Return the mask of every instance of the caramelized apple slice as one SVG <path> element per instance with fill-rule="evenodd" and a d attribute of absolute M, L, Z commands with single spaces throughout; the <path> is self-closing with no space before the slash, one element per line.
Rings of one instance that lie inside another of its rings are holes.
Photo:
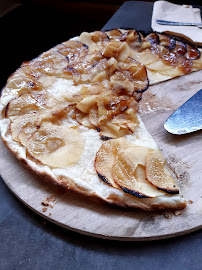
<path fill-rule="evenodd" d="M 126 41 L 129 45 L 131 47 L 135 49 L 141 45 L 141 37 L 140 33 L 135 30 L 129 30 L 125 32 L 120 39 L 120 41 Z"/>
<path fill-rule="evenodd" d="M 103 56 L 107 58 L 109 58 L 113 57 L 118 60 L 120 61 L 124 61 L 129 57 L 131 56 L 132 52 L 127 43 L 126 42 L 122 42 L 115 40 L 108 42 L 105 46 L 105 47 L 103 51 Z"/>
<path fill-rule="evenodd" d="M 195 69 L 202 69 L 202 57 L 199 58 L 195 60 L 192 60 L 194 70 Z M 201 55 L 202 52 L 202 49 L 199 50 Z"/>
<path fill-rule="evenodd" d="M 197 47 L 196 47 L 193 45 L 187 44 L 187 51 L 185 55 L 186 58 L 192 60 L 194 60 L 199 59 L 201 54 Z"/>
<path fill-rule="evenodd" d="M 91 39 L 91 37 L 90 33 L 86 32 L 82 32 L 79 38 L 79 41 L 83 43 L 88 46 L 89 50 L 89 52 L 93 52 L 94 51 L 99 50 L 99 48 L 97 44 Z"/>
<path fill-rule="evenodd" d="M 157 34 L 159 38 L 160 44 L 161 45 L 168 49 L 169 50 L 173 50 L 175 48 L 176 44 L 176 42 L 174 38 L 168 35 L 157 33 L 159 34 Z"/>
<path fill-rule="evenodd" d="M 121 31 L 118 29 L 114 29 L 108 32 L 107 33 L 108 37 L 109 35 L 110 40 L 120 40 L 121 36 L 123 35 Z"/>
<path fill-rule="evenodd" d="M 143 65 L 137 62 L 133 61 L 133 63 L 129 68 L 127 67 L 119 71 L 116 71 L 110 78 L 110 83 L 115 90 L 116 92 L 125 91 L 127 95 L 136 97 L 136 93 L 140 93 L 145 91 L 148 87 L 149 83 L 146 69 Z"/>
<path fill-rule="evenodd" d="M 147 155 L 146 162 L 146 177 L 148 181 L 159 189 L 171 194 L 178 194 L 179 190 L 176 184 L 174 179 L 169 172 L 168 168 L 167 167 L 165 159 L 164 159 L 159 150 L 157 150 Z"/>
<path fill-rule="evenodd" d="M 185 55 L 186 51 L 187 53 L 187 48 L 186 43 L 182 42 L 183 41 L 176 40 L 176 45 L 172 51 L 180 55 Z"/>
<path fill-rule="evenodd" d="M 102 50 L 103 45 L 104 45 L 109 41 L 109 37 L 108 36 L 105 32 L 100 31 L 96 31 L 91 33 L 84 32 L 81 34 L 79 38 L 80 42 L 81 42 L 87 45 L 89 49 L 89 52 L 92 52 L 96 50 Z"/>
<path fill-rule="evenodd" d="M 82 112 L 85 113 L 89 113 L 90 109 L 96 104 L 97 100 L 97 95 L 90 95 L 85 97 L 76 105 L 77 109 L 78 109 Z"/>
<path fill-rule="evenodd" d="M 65 126 L 58 126 L 47 122 L 48 123 L 43 123 L 39 130 L 35 132 L 31 138 L 28 141 L 26 146 L 28 155 L 37 160 L 43 164 L 47 165 L 54 168 L 59 168 L 68 166 L 77 162 L 79 159 L 83 149 L 83 139 L 81 135 L 78 130 L 69 128 Z"/>
<path fill-rule="evenodd" d="M 158 37 L 157 33 L 151 33 L 144 38 L 144 39 L 149 42 L 151 43 L 151 45 L 159 44 L 159 35 Z"/>
<path fill-rule="evenodd" d="M 108 36 L 105 32 L 101 31 L 95 31 L 91 33 L 91 38 L 94 42 L 98 43 L 101 42 L 99 43 L 104 43 L 109 41 L 109 37 Z"/>
<path fill-rule="evenodd" d="M 81 57 L 82 57 L 88 54 L 88 47 L 87 45 L 82 43 L 82 42 L 71 40 L 65 42 L 60 45 L 57 46 L 57 48 L 60 54 L 66 57 L 66 61 L 67 60 L 69 64 L 73 63 Z"/>

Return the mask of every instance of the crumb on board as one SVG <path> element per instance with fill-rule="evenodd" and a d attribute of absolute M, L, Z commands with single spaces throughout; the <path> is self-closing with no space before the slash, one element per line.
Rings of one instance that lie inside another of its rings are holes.
<path fill-rule="evenodd" d="M 188 203 L 191 204 L 194 202 L 191 200 L 189 200 Z"/>
<path fill-rule="evenodd" d="M 56 199 L 54 194 L 53 194 L 49 196 L 40 203 L 44 206 L 51 206 L 49 207 L 53 208 L 53 203 L 52 205 L 53 202 L 56 203 Z"/>
<path fill-rule="evenodd" d="M 45 207 L 42 209 L 44 213 L 45 212 L 47 211 L 47 207 Z"/>
<path fill-rule="evenodd" d="M 51 213 L 49 213 L 49 216 L 51 216 Z"/>
<path fill-rule="evenodd" d="M 175 216 L 181 215 L 183 211 L 184 210 L 178 210 L 176 211 L 175 211 L 174 215 L 175 213 Z"/>
<path fill-rule="evenodd" d="M 170 214 L 165 213 L 164 216 L 166 219 L 171 219 L 172 217 L 172 215 Z"/>

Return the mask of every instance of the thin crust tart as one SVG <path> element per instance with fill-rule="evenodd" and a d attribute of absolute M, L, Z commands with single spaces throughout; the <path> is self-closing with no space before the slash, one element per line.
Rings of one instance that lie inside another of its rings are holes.
<path fill-rule="evenodd" d="M 186 207 L 186 201 L 181 195 L 175 178 L 155 142 L 145 127 L 138 113 L 138 103 L 142 95 L 146 91 L 150 84 L 154 84 L 201 69 L 202 65 L 200 50 L 194 45 L 175 37 L 157 33 L 152 33 L 146 36 L 134 30 L 125 30 L 115 29 L 107 32 L 97 31 L 90 33 L 84 32 L 78 37 L 58 45 L 29 62 L 24 62 L 18 70 L 10 76 L 1 95 L 1 118 L 0 123 L 2 140 L 9 150 L 31 170 L 56 184 L 91 197 L 97 197 L 109 203 L 117 205 L 138 208 L 145 210 L 168 209 L 180 210 Z"/>

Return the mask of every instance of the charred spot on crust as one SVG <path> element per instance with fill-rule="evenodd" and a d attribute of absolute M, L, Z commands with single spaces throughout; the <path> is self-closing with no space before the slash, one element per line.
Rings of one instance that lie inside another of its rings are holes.
<path fill-rule="evenodd" d="M 120 185 L 120 187 L 124 192 L 134 196 L 138 198 L 151 198 L 147 196 L 132 190 L 128 189 L 124 187 L 121 187 Z"/>
<path fill-rule="evenodd" d="M 9 108 L 10 102 L 6 105 L 4 113 L 5 117 L 6 119 L 7 117 L 8 110 Z"/>
<path fill-rule="evenodd" d="M 103 136 L 99 137 L 103 140 L 109 140 L 114 138 L 111 137 Z"/>
<path fill-rule="evenodd" d="M 161 190 L 167 193 L 172 195 L 177 194 L 179 194 L 179 189 L 171 190 L 164 188 L 157 187 L 158 190 Z M 174 185 L 173 187 L 175 187 Z"/>
<path fill-rule="evenodd" d="M 97 131 L 98 132 L 102 131 L 101 130 L 99 127 L 95 126 L 95 128 Z"/>
<path fill-rule="evenodd" d="M 97 172 L 98 177 L 106 183 L 110 185 L 111 185 L 110 181 L 109 183 L 106 177 Z"/>

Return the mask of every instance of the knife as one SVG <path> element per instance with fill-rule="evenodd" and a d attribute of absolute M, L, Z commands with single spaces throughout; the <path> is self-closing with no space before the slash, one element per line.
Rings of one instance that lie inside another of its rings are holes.
<path fill-rule="evenodd" d="M 166 25 L 181 26 L 202 26 L 202 23 L 193 23 L 179 22 L 169 21 L 161 20 L 157 20 L 155 21 L 159 24 Z"/>
<path fill-rule="evenodd" d="M 166 121 L 164 125 L 164 128 L 170 133 L 179 135 L 193 132 L 202 129 L 202 89 L 201 89 L 187 101 L 170 116 Z"/>

